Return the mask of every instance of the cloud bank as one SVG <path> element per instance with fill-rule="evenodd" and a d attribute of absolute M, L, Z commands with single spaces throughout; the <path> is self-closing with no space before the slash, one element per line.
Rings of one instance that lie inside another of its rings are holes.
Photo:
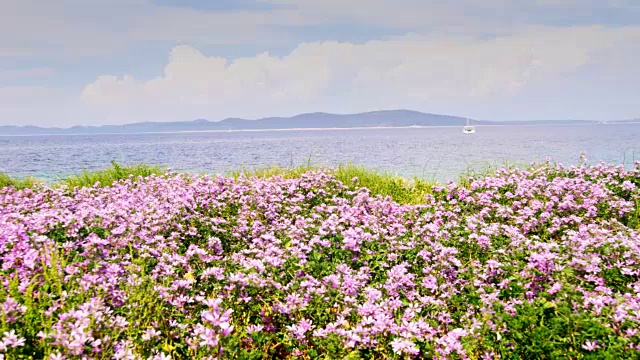
<path fill-rule="evenodd" d="M 488 104 L 495 107 L 507 104 L 529 92 L 550 90 L 564 78 L 579 75 L 584 69 L 595 70 L 601 76 L 617 76 L 631 69 L 613 61 L 640 49 L 640 27 L 607 28 L 599 26 L 568 27 L 530 27 L 513 34 L 483 38 L 460 35 L 410 35 L 357 44 L 330 41 L 301 44 L 287 55 L 280 57 L 264 53 L 234 60 L 205 55 L 194 46 L 182 45 L 174 47 L 162 74 L 152 79 L 138 79 L 130 75 L 102 75 L 82 90 L 82 100 L 98 112 L 123 122 L 143 119 L 163 121 L 202 117 L 217 119 L 227 116 L 260 117 L 270 115 L 285 115 L 313 111 L 353 112 L 398 107 L 432 111 L 457 112 L 473 115 Z"/>
<path fill-rule="evenodd" d="M 0 27 L 0 91 L 0 124 L 30 124 L 51 126 L 185 120 L 202 117 L 216 120 L 228 117 L 254 118 L 317 111 L 344 113 L 395 108 L 400 108 L 497 120 L 525 120 L 570 118 L 609 119 L 640 117 L 640 68 L 640 3 L 636 0 L 395 0 L 392 7 L 387 0 L 246 0 L 235 1 L 181 0 L 70 0 L 46 1 L 0 0 L 3 16 Z"/>

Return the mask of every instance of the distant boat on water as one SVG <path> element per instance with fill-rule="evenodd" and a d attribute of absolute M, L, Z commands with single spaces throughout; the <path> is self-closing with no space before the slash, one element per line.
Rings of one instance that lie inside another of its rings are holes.
<path fill-rule="evenodd" d="M 463 133 L 466 134 L 471 134 L 475 133 L 475 127 L 471 125 L 470 125 L 468 117 L 466 120 L 466 124 L 463 128 Z"/>

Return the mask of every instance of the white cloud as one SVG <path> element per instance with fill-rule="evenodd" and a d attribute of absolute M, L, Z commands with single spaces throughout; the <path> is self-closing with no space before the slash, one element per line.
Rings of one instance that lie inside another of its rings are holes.
<path fill-rule="evenodd" d="M 0 122 L 52 124 L 113 123 L 147 120 L 181 120 L 199 117 L 217 119 L 228 116 L 259 117 L 313 111 L 348 112 L 401 107 L 427 111 L 485 117 L 508 117 L 526 113 L 528 117 L 589 117 L 593 114 L 631 114 L 638 117 L 637 84 L 639 80 L 640 44 L 637 27 L 569 27 L 576 24 L 604 22 L 610 26 L 640 24 L 640 3 L 636 0 L 458 0 L 395 0 L 392 7 L 387 0 L 261 0 L 282 7 L 257 11 L 212 11 L 156 6 L 152 0 L 62 0 L 44 1 L 0 0 L 0 62 L 30 64 L 34 69 L 0 71 L 0 85 L 32 85 L 39 81 L 42 87 L 0 87 Z M 411 34 L 356 44 L 330 41 L 300 44 L 285 57 L 266 53 L 236 60 L 238 53 L 263 49 L 291 49 L 305 39 L 374 39 L 384 33 Z M 141 72 L 157 64 L 156 52 L 170 49 L 177 44 L 191 44 L 174 48 L 163 72 L 153 79 L 139 77 Z M 557 99 L 553 109 L 542 96 L 554 91 L 562 97 L 567 90 L 590 100 L 571 103 Z M 128 66 L 131 76 L 99 66 L 111 66 L 118 69 Z M 48 67 L 61 74 L 72 70 L 71 76 L 48 76 Z M 86 74 L 114 74 L 99 76 L 87 86 Z M 604 96 L 618 99 L 606 104 Z M 210 54 L 212 48 L 228 52 Z"/>
<path fill-rule="evenodd" d="M 639 55 L 640 28 L 623 28 L 611 29 L 600 27 L 554 28 L 535 27 L 510 35 L 487 39 L 464 36 L 424 36 L 414 35 L 370 42 L 361 45 L 333 42 L 301 44 L 287 56 L 277 57 L 265 53 L 232 61 L 213 56 L 206 56 L 191 46 L 178 46 L 173 49 L 162 75 L 147 81 L 128 76 L 101 76 L 83 89 L 82 100 L 98 112 L 117 122 L 149 120 L 181 120 L 199 117 L 218 119 L 228 116 L 257 117 L 315 111 L 353 112 L 379 108 L 402 107 L 438 112 L 465 112 L 491 106 L 497 107 L 531 88 L 552 87 L 556 80 L 580 71 L 584 66 L 599 66 L 600 71 L 638 75 L 639 71 L 630 61 L 622 69 L 620 62 L 607 68 L 607 59 L 634 49 Z"/>

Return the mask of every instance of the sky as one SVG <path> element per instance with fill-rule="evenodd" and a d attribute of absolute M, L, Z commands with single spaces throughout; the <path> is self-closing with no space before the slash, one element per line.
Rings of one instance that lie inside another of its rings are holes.
<path fill-rule="evenodd" d="M 640 0 L 176 0 L 0 0 L 0 125 L 59 126 L 118 124 L 145 121 L 186 121 L 201 118 L 217 121 L 228 117 L 257 118 L 272 116 L 290 116 L 307 112 L 351 113 L 392 109 L 406 109 L 489 120 L 535 120 L 576 119 L 609 120 L 640 118 Z"/>

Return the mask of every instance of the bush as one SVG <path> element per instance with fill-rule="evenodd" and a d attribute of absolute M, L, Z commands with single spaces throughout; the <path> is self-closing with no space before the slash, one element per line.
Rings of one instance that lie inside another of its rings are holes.
<path fill-rule="evenodd" d="M 0 188 L 0 349 L 8 359 L 45 358 L 65 355 L 67 359 L 96 358 L 188 359 L 213 358 L 238 359 L 280 358 L 361 359 L 457 358 L 486 359 L 574 358 L 640 358 L 640 235 L 638 213 L 640 166 L 630 170 L 606 165 L 566 167 L 545 162 L 526 169 L 504 168 L 461 185 L 417 187 L 361 173 L 347 181 L 357 170 L 305 171 L 290 177 L 286 175 L 215 177 L 163 173 L 136 178 L 116 175 L 120 180 L 107 187 L 41 187 L 19 190 L 13 187 Z"/>

